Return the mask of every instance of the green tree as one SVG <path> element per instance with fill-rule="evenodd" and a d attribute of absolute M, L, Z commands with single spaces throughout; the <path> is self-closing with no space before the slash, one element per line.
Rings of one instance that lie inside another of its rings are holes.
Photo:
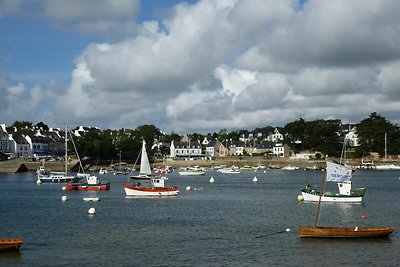
<path fill-rule="evenodd" d="M 340 156 L 341 146 L 340 134 L 341 120 L 314 120 L 316 121 L 307 122 L 304 131 L 304 149 L 317 150 L 321 152 L 330 156 Z"/>
<path fill-rule="evenodd" d="M 356 127 L 356 132 L 358 136 L 360 142 L 360 146 L 356 148 L 356 156 L 364 156 L 372 152 L 378 152 L 381 156 L 385 155 L 385 133 L 387 136 L 387 146 L 390 154 L 400 154 L 400 136 L 399 127 L 393 124 L 388 121 L 383 117 L 375 112 L 374 112 L 369 115 L 369 117 L 361 121 Z"/>
<path fill-rule="evenodd" d="M 18 130 L 26 128 L 30 128 L 32 127 L 32 123 L 28 121 L 15 121 L 12 125 L 12 127 L 16 127 Z"/>
<path fill-rule="evenodd" d="M 304 138 L 305 134 L 306 124 L 305 119 L 301 118 L 297 121 L 291 122 L 285 125 L 283 129 L 283 131 L 285 134 L 284 138 L 284 142 L 286 143 L 296 152 L 300 151 L 304 149 Z"/>

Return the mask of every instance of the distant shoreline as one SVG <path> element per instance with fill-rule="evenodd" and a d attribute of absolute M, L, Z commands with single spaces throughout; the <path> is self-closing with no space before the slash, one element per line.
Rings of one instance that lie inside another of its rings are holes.
<path fill-rule="evenodd" d="M 296 166 L 302 169 L 315 166 L 319 168 L 323 167 L 324 163 L 324 160 L 304 160 L 281 158 L 277 158 L 269 159 L 253 157 L 245 157 L 237 158 L 230 157 L 228 158 L 221 158 L 213 160 L 168 160 L 164 163 L 162 162 L 158 162 L 153 165 L 160 166 L 164 164 L 168 165 L 174 168 L 193 166 L 197 165 L 203 167 L 212 167 L 224 165 L 230 166 L 235 165 L 241 167 L 248 165 L 249 166 L 265 165 L 265 167 L 276 166 L 281 168 L 288 165 Z M 32 172 L 36 171 L 41 162 L 34 162 L 21 159 L 13 159 L 15 160 L 0 161 L 0 173 Z M 65 168 L 63 161 L 46 161 L 45 166 L 50 169 L 56 171 L 63 171 Z M 86 164 L 88 165 L 84 166 L 90 171 L 97 171 L 108 166 Z M 68 165 L 68 171 L 77 166 L 77 160 L 72 160 Z M 362 159 L 351 159 L 350 162 L 353 166 L 358 166 Z M 127 167 L 134 167 L 132 163 L 124 166 Z M 389 161 L 400 163 L 399 159 Z M 374 163 L 380 163 L 385 161 L 374 161 Z M 134 166 L 137 170 L 140 166 Z"/>

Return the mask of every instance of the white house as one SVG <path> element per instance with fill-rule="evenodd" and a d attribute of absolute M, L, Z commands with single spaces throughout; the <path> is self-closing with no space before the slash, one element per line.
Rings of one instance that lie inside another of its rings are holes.
<path fill-rule="evenodd" d="M 345 139 L 347 143 L 350 147 L 353 147 L 360 146 L 358 135 L 356 133 L 356 127 L 354 127 L 346 134 Z"/>
<path fill-rule="evenodd" d="M 202 152 L 202 146 L 197 142 L 187 142 L 189 143 L 183 142 L 176 142 L 172 141 L 170 147 L 170 156 L 171 158 L 182 157 L 201 157 L 205 155 Z"/>
<path fill-rule="evenodd" d="M 276 127 L 274 131 L 274 132 L 267 137 L 267 141 L 270 142 L 271 142 L 275 143 L 283 140 L 283 136 Z"/>

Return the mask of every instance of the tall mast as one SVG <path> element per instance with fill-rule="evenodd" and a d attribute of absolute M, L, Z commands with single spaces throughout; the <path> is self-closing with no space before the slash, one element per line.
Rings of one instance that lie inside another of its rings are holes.
<path fill-rule="evenodd" d="M 68 161 L 67 155 L 68 151 L 67 150 L 67 140 L 68 142 L 67 135 L 67 130 L 68 128 L 66 123 L 65 128 L 65 160 L 64 158 L 65 166 L 65 176 L 67 176 L 67 159 Z"/>
<path fill-rule="evenodd" d="M 320 214 L 321 205 L 321 201 L 324 190 L 326 179 L 327 172 L 326 168 L 326 164 L 325 166 L 325 173 L 324 171 L 320 187 L 320 193 L 317 207 L 317 211 L 315 221 L 315 223 L 314 227 L 318 227 Z"/>
<path fill-rule="evenodd" d="M 385 146 L 384 150 L 385 154 L 385 161 L 387 158 L 387 134 L 385 131 Z"/>

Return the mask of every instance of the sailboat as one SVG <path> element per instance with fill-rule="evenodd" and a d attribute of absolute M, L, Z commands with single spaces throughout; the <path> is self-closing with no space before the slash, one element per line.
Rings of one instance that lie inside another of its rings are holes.
<path fill-rule="evenodd" d="M 325 202 L 345 202 L 360 203 L 363 201 L 363 197 L 365 193 L 365 188 L 358 188 L 352 189 L 352 183 L 351 179 L 353 170 L 349 167 L 329 161 L 326 161 L 326 174 L 327 178 L 326 181 L 336 182 L 338 186 L 339 193 L 333 193 L 318 191 L 318 188 L 308 185 L 301 189 L 301 195 L 304 201 L 309 201 L 316 202 L 320 201 Z"/>
<path fill-rule="evenodd" d="M 73 139 L 71 134 L 70 133 L 71 140 L 77 157 L 80 165 L 80 168 L 83 172 L 82 174 L 81 172 L 81 177 L 86 179 L 86 183 L 76 181 L 72 181 L 66 184 L 65 186 L 65 190 L 70 191 L 76 190 L 77 191 L 105 191 L 110 189 L 110 183 L 108 182 L 101 182 L 98 178 L 97 176 L 88 174 L 89 173 L 84 173 L 84 167 L 83 169 L 82 163 Z"/>
<path fill-rule="evenodd" d="M 324 194 L 324 189 L 326 181 L 332 177 L 339 175 L 341 175 L 336 172 L 332 173 L 328 170 L 329 162 L 330 161 L 326 161 L 327 165 L 327 170 L 323 176 L 321 185 L 321 189 L 318 202 L 317 209 L 316 217 L 314 226 L 299 226 L 299 233 L 301 238 L 366 238 L 383 237 L 387 237 L 394 231 L 394 227 L 328 227 L 323 227 L 319 226 L 319 221 L 322 198 Z"/>
<path fill-rule="evenodd" d="M 384 158 L 385 164 L 376 164 L 375 167 L 376 170 L 400 170 L 400 166 L 394 163 L 387 162 L 387 133 L 385 133 L 385 149 L 384 147 L 385 156 Z"/>
<path fill-rule="evenodd" d="M 65 151 L 64 162 L 65 168 L 64 172 L 57 172 L 49 171 L 51 170 L 45 168 L 44 165 L 39 166 L 39 167 L 36 173 L 37 173 L 37 184 L 44 183 L 58 183 L 69 182 L 78 180 L 78 178 L 73 176 L 68 176 L 67 170 L 68 158 L 68 148 L 67 141 L 68 143 L 67 132 L 67 127 L 66 125 L 65 132 Z"/>
<path fill-rule="evenodd" d="M 134 176 L 130 176 L 131 182 L 122 185 L 124 189 L 127 196 L 176 196 L 179 192 L 179 188 L 175 186 L 169 187 L 165 187 L 165 182 L 168 178 L 161 174 L 157 176 L 152 174 L 146 148 L 146 144 L 144 139 L 142 143 L 141 158 L 140 171 L 139 175 Z M 143 186 L 140 181 L 141 181 L 145 184 Z"/>

